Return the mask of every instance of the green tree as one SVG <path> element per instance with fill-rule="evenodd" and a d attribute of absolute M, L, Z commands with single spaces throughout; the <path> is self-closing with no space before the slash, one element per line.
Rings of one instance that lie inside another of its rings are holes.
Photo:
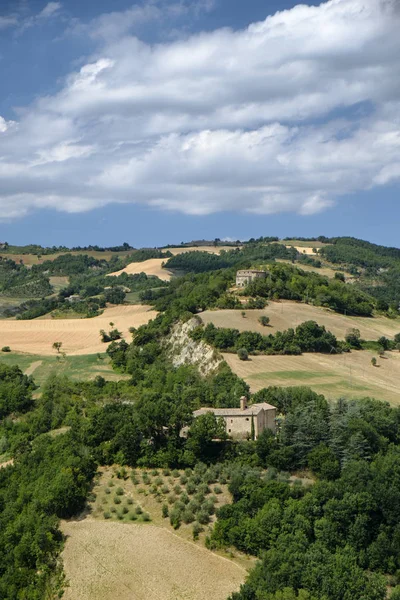
<path fill-rule="evenodd" d="M 244 361 L 248 360 L 248 355 L 249 357 L 248 350 L 245 348 L 243 347 L 238 349 L 237 354 L 240 360 Z"/>

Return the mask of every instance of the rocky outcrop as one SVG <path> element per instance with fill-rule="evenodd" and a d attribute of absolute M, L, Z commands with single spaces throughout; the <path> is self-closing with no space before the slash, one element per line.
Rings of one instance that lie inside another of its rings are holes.
<path fill-rule="evenodd" d="M 200 319 L 195 317 L 184 323 L 180 322 L 173 328 L 172 332 L 166 342 L 166 347 L 174 366 L 177 367 L 186 364 L 192 364 L 197 366 L 201 374 L 206 375 L 216 370 L 223 361 L 223 359 L 217 351 L 203 341 L 194 341 L 188 334 L 200 324 Z"/>

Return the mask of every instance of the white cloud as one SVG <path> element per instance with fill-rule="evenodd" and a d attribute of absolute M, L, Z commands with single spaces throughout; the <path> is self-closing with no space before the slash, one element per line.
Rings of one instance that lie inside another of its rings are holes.
<path fill-rule="evenodd" d="M 49 18 L 51 17 L 62 8 L 62 4 L 59 2 L 49 2 L 38 15 L 38 18 Z"/>
<path fill-rule="evenodd" d="M 17 24 L 17 20 L 16 16 L 10 15 L 12 16 L 0 16 L 0 30 L 5 29 L 9 27 L 11 27 Z"/>
<path fill-rule="evenodd" d="M 264 214 L 295 211 L 306 216 L 326 209 L 343 195 L 400 180 L 400 44 L 398 3 L 393 0 L 333 0 L 317 7 L 303 5 L 278 13 L 239 32 L 223 29 L 151 46 L 130 34 L 134 22 L 154 18 L 161 5 L 155 3 L 97 19 L 91 25 L 91 34 L 101 40 L 99 51 L 78 72 L 70 74 L 59 94 L 39 99 L 22 113 L 18 126 L 6 127 L 0 118 L 0 217 L 9 218 L 44 206 L 72 212 L 87 210 L 113 202 L 135 202 L 196 215 L 230 210 Z M 189 4 L 176 3 L 187 11 Z"/>

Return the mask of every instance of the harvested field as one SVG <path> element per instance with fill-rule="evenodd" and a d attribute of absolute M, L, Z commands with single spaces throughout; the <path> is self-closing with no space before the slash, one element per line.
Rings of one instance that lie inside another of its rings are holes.
<path fill-rule="evenodd" d="M 242 331 L 256 331 L 266 335 L 270 333 L 274 334 L 278 331 L 282 331 L 291 327 L 294 328 L 305 321 L 312 320 L 316 321 L 319 325 L 323 325 L 339 339 L 343 339 L 347 331 L 352 328 L 360 329 L 361 337 L 366 340 L 376 340 L 382 336 L 391 338 L 400 331 L 400 320 L 383 317 L 354 317 L 341 315 L 328 309 L 289 301 L 281 301 L 279 302 L 270 302 L 266 308 L 261 310 L 247 310 L 245 318 L 241 317 L 241 311 L 232 309 L 226 310 L 205 311 L 199 315 L 205 324 L 212 322 L 216 327 L 229 327 L 238 329 Z M 261 326 L 258 320 L 261 315 L 270 316 L 270 325 L 266 327 Z"/>
<path fill-rule="evenodd" d="M 101 252 L 97 251 L 91 251 L 82 251 L 62 252 L 46 255 L 41 255 L 40 259 L 36 254 L 22 254 L 0 253 L 0 257 L 12 260 L 17 263 L 21 262 L 26 266 L 30 266 L 38 264 L 42 264 L 46 261 L 53 261 L 59 256 L 68 254 L 77 256 L 82 255 L 87 255 L 100 260 L 104 259 L 108 261 L 114 256 L 124 257 L 133 251 L 110 252 L 110 251 Z"/>
<path fill-rule="evenodd" d="M 384 358 L 377 358 L 379 367 L 372 367 L 371 360 L 375 353 L 368 351 L 354 351 L 339 355 L 313 354 L 304 354 L 300 356 L 252 356 L 249 361 L 240 361 L 235 354 L 224 354 L 225 360 L 236 374 L 244 379 L 250 386 L 252 393 L 267 386 L 296 386 L 303 385 L 311 387 L 315 391 L 323 394 L 330 399 L 335 399 L 342 396 L 349 397 L 365 397 L 370 396 L 380 400 L 385 400 L 396 406 L 400 404 L 400 352 L 386 352 Z"/>
<path fill-rule="evenodd" d="M 5 320 L 0 322 L 0 340 L 1 346 L 10 346 L 13 351 L 42 355 L 54 355 L 55 351 L 52 347 L 53 342 L 62 342 L 62 350 L 69 355 L 80 355 L 93 354 L 106 351 L 107 345 L 101 342 L 99 334 L 100 329 L 110 330 L 110 321 L 120 331 L 125 339 L 130 339 L 129 328 L 144 325 L 158 314 L 148 306 L 142 305 L 136 306 L 130 305 L 106 308 L 102 315 L 94 318 L 54 320 L 50 318 L 33 320 Z"/>
<path fill-rule="evenodd" d="M 135 262 L 131 263 L 121 270 L 108 274 L 108 276 L 118 276 L 123 273 L 132 274 L 147 273 L 145 274 L 150 275 L 156 276 L 165 281 L 169 281 L 171 279 L 172 273 L 170 270 L 162 268 L 162 264 L 166 262 L 169 259 L 150 259 L 145 261 L 139 262 Z"/>
<path fill-rule="evenodd" d="M 229 594 L 238 590 L 246 575 L 246 571 L 234 563 L 181 538 L 165 529 L 146 524 L 124 524 L 116 522 L 98 521 L 88 518 L 81 521 L 64 522 L 63 531 L 68 537 L 63 554 L 64 567 L 69 585 L 63 597 L 67 600 L 170 600 L 225 600 Z"/>

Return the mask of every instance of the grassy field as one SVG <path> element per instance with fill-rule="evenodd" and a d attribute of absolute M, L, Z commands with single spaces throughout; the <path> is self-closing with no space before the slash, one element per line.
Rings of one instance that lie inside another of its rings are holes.
<path fill-rule="evenodd" d="M 63 252 L 46 255 L 41 255 L 40 259 L 36 254 L 20 254 L 0 253 L 0 257 L 12 260 L 18 263 L 22 262 L 25 266 L 31 266 L 37 264 L 41 264 L 46 261 L 53 261 L 59 256 L 67 254 L 76 255 L 87 255 L 95 258 L 99 260 L 104 259 L 108 261 L 114 256 L 123 257 L 130 254 L 132 251 L 113 252 L 85 251 L 75 251 L 71 252 Z"/>
<path fill-rule="evenodd" d="M 245 318 L 241 317 L 241 310 L 212 310 L 203 312 L 200 316 L 205 324 L 212 322 L 216 327 L 229 327 L 238 329 L 242 331 L 257 331 L 265 335 L 290 328 L 294 328 L 301 323 L 310 320 L 315 321 L 336 335 L 338 339 L 343 339 L 347 331 L 352 328 L 360 329 L 362 339 L 371 340 L 376 340 L 383 335 L 391 339 L 395 334 L 400 332 L 400 319 L 391 319 L 384 317 L 354 317 L 341 315 L 328 309 L 289 301 L 282 301 L 278 302 L 271 302 L 264 310 L 247 310 Z M 266 327 L 261 326 L 258 320 L 261 315 L 270 316 L 270 325 Z"/>
<path fill-rule="evenodd" d="M 89 380 L 94 379 L 97 375 L 101 375 L 107 380 L 120 380 L 127 377 L 113 371 L 108 357 L 105 353 L 101 354 L 99 359 L 98 354 L 75 356 L 67 356 L 58 360 L 55 351 L 53 356 L 46 356 L 18 353 L 0 353 L 0 362 L 4 363 L 11 366 L 18 365 L 25 374 L 32 375 L 39 386 L 43 384 L 51 374 L 64 375 L 76 380 Z"/>
<path fill-rule="evenodd" d="M 310 265 L 307 265 L 296 262 L 294 266 L 306 272 L 314 272 L 322 276 L 332 278 L 334 277 L 337 271 L 333 268 L 324 264 L 321 268 L 314 267 Z M 275 259 L 276 263 L 281 263 L 288 264 L 293 266 L 290 260 L 280 259 Z M 354 279 L 350 276 L 344 273 L 346 281 Z"/>
<path fill-rule="evenodd" d="M 300 356 L 253 356 L 247 361 L 240 361 L 235 354 L 224 354 L 225 360 L 236 374 L 244 379 L 250 386 L 252 393 L 265 387 L 272 386 L 291 386 L 306 385 L 330 399 L 336 399 L 342 396 L 357 398 L 370 396 L 380 400 L 387 401 L 396 406 L 400 405 L 400 352 L 386 352 L 384 358 L 378 358 L 378 367 L 371 366 L 371 358 L 377 355 L 369 351 L 354 351 L 340 355 L 312 354 L 304 354 Z"/>
<path fill-rule="evenodd" d="M 70 584 L 64 596 L 65 600 L 112 600 L 116 598 L 124 600 L 178 600 L 225 600 L 228 595 L 239 588 L 254 560 L 239 555 L 230 560 L 223 556 L 215 554 L 204 548 L 203 539 L 213 523 L 205 526 L 197 542 L 192 541 L 191 525 L 182 525 L 175 533 L 167 518 L 162 518 L 161 504 L 169 497 L 179 501 L 186 494 L 188 477 L 181 471 L 135 471 L 130 478 L 128 473 L 115 466 L 100 469 L 90 500 L 87 513 L 78 520 L 63 523 L 63 531 L 68 536 L 63 556 L 65 571 Z M 217 505 L 221 505 L 230 499 L 225 487 L 218 495 Z"/>
<path fill-rule="evenodd" d="M 316 248 L 318 249 L 331 244 L 327 244 L 319 241 L 312 241 L 314 242 L 292 239 L 294 240 L 282 240 L 278 243 L 282 243 L 288 247 L 293 246 L 297 248 Z"/>
<path fill-rule="evenodd" d="M 121 305 L 105 309 L 102 315 L 93 318 L 75 319 L 61 319 L 43 318 L 32 320 L 5 320 L 0 322 L 0 330 L 1 346 L 10 346 L 11 350 L 17 352 L 22 352 L 39 355 L 54 355 L 53 342 L 62 342 L 62 349 L 68 356 L 93 354 L 105 351 L 106 345 L 101 342 L 99 333 L 102 328 L 108 332 L 111 328 L 110 322 L 120 331 L 126 340 L 130 340 L 132 335 L 128 332 L 130 327 L 138 327 L 156 316 L 156 312 L 145 305 Z"/>

